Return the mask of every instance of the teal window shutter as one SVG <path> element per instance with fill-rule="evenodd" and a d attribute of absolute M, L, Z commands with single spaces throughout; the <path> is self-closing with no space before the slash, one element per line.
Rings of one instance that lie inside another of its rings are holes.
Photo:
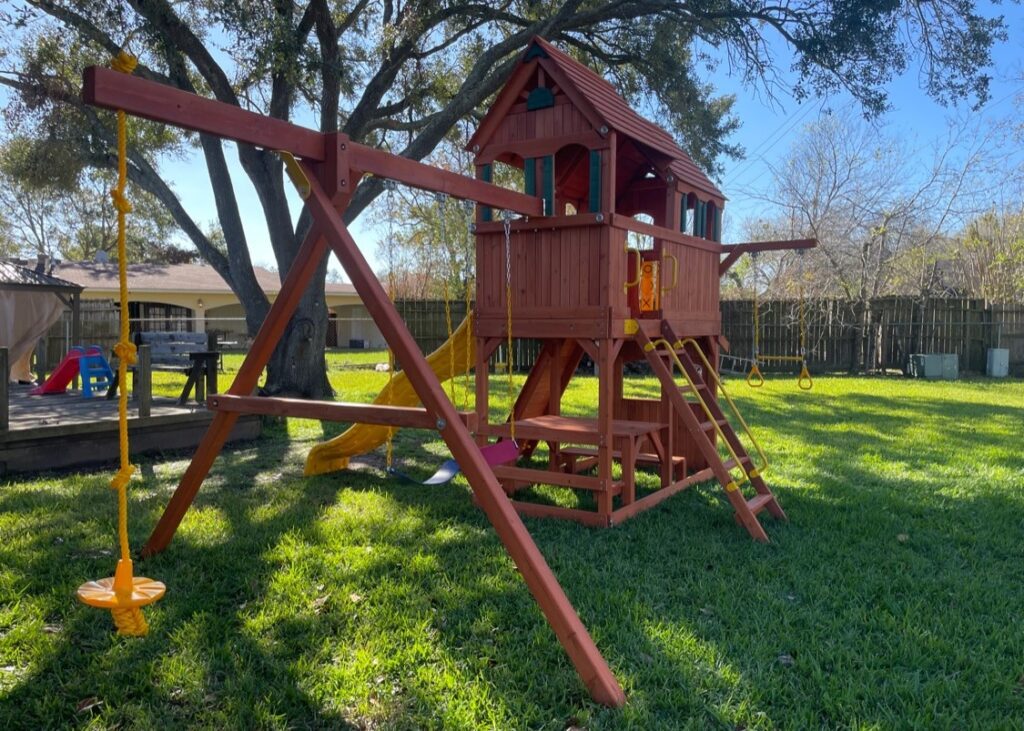
<path fill-rule="evenodd" d="M 529 93 L 526 104 L 527 111 L 532 111 L 546 108 L 553 107 L 555 103 L 554 95 L 551 90 L 545 87 L 538 86 Z"/>
<path fill-rule="evenodd" d="M 486 164 L 482 166 L 481 173 L 481 179 L 485 182 L 492 182 L 492 164 Z M 493 213 L 491 207 L 483 206 L 485 207 L 481 207 L 481 220 L 485 222 L 493 220 Z"/>
<path fill-rule="evenodd" d="M 687 224 L 688 198 L 688 194 L 684 194 L 681 200 L 680 207 L 679 230 L 684 233 L 686 232 Z"/>
<path fill-rule="evenodd" d="M 544 215 L 553 215 L 554 211 L 554 155 L 549 155 L 542 158 L 542 193 L 544 201 Z"/>
<path fill-rule="evenodd" d="M 533 44 L 526 53 L 524 57 L 524 62 L 536 58 L 548 58 L 548 54 L 537 44 Z"/>
<path fill-rule="evenodd" d="M 700 208 L 701 202 L 695 198 L 693 209 L 692 235 L 696 237 L 700 235 L 699 230 Z"/>
<path fill-rule="evenodd" d="M 589 212 L 600 212 L 601 200 L 601 152 L 598 150 L 590 150 L 590 156 L 589 179 Z"/>
<path fill-rule="evenodd" d="M 533 196 L 537 194 L 536 185 L 536 160 L 533 158 L 526 158 L 524 161 L 524 192 L 528 195 Z"/>
<path fill-rule="evenodd" d="M 713 237 L 716 242 L 720 242 L 722 233 L 722 209 L 716 206 L 714 224 L 714 235 Z"/>

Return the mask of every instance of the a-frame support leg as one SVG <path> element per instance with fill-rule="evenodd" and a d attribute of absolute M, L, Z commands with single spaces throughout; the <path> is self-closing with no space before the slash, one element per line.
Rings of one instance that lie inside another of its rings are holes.
<path fill-rule="evenodd" d="M 259 378 L 316 269 L 326 253 L 326 242 L 314 224 L 299 250 L 281 288 L 227 393 L 232 395 L 249 396 L 257 386 Z M 239 416 L 237 412 L 217 411 L 214 416 L 178 486 L 142 551 L 142 556 L 150 556 L 166 549 L 211 467 L 224 445 Z"/>
<path fill-rule="evenodd" d="M 474 441 L 380 283 L 375 276 L 311 168 L 303 164 L 310 183 L 311 193 L 306 202 L 317 226 L 322 230 L 375 323 L 391 347 L 426 409 L 437 419 L 438 430 L 469 482 L 479 504 L 487 516 L 584 683 L 596 701 L 605 705 L 617 707 L 625 703 L 625 695 L 529 533 L 514 509 Z"/>

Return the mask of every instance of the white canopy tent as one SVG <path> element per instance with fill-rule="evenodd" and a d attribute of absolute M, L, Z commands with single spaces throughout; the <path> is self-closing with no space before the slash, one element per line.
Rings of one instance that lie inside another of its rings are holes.
<path fill-rule="evenodd" d="M 9 377 L 10 382 L 31 382 L 35 377 L 31 371 L 31 358 L 36 345 L 67 308 L 72 311 L 72 338 L 76 343 L 80 328 L 79 302 L 82 287 L 45 273 L 45 259 L 41 259 L 35 270 L 12 262 L 0 262 L 0 348 L 8 349 Z"/>

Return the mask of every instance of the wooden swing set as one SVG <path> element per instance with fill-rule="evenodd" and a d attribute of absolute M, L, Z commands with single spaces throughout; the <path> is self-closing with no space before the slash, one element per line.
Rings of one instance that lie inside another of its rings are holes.
<path fill-rule="evenodd" d="M 466 425 L 464 415 L 456 411 L 344 223 L 341 216 L 360 178 L 369 174 L 529 216 L 543 215 L 543 200 L 355 143 L 342 133 L 322 133 L 102 67 L 87 67 L 83 77 L 83 99 L 88 104 L 284 153 L 288 171 L 313 218 L 313 224 L 231 386 L 210 405 L 217 411 L 168 505 L 141 552 L 147 557 L 166 549 L 241 413 L 250 413 L 433 429 L 441 435 L 472 487 L 475 496 L 594 700 L 614 708 L 625 703 L 625 694 L 494 475 Z M 252 396 L 261 374 L 319 264 L 330 250 L 336 254 L 362 301 L 420 396 L 424 408 L 317 402 Z"/>
<path fill-rule="evenodd" d="M 589 692 L 598 703 L 618 707 L 626 701 L 624 693 L 521 520 L 521 515 L 570 519 L 595 527 L 613 526 L 698 483 L 714 479 L 720 484 L 739 524 L 758 542 L 769 539 L 757 516 L 763 512 L 784 521 L 785 513 L 763 478 L 768 460 L 718 377 L 718 355 L 729 346 L 721 334 L 718 278 L 745 252 L 813 247 L 812 240 L 749 243 L 725 248 L 721 243 L 724 196 L 665 131 L 634 113 L 606 81 L 540 38 L 531 42 L 467 147 L 475 154 L 476 180 L 355 143 L 342 133 L 322 133 L 98 66 L 85 71 L 83 96 L 86 103 L 277 152 L 312 217 L 312 226 L 230 388 L 207 402 L 215 416 L 142 552 L 145 557 L 166 549 L 241 413 L 262 414 L 438 431 Z M 471 319 L 475 377 L 475 410 L 458 411 L 428 359 L 420 351 L 385 289 L 359 250 L 341 215 L 365 174 L 476 203 L 476 310 Z M 372 405 L 253 396 L 261 374 L 321 261 L 334 251 L 422 406 L 396 405 L 381 397 Z M 513 394 L 511 359 L 514 338 L 539 338 L 543 347 L 504 422 L 489 423 L 489 363 L 504 345 L 510 398 Z M 561 415 L 560 400 L 585 354 L 598 369 L 597 418 Z M 625 367 L 644 361 L 658 380 L 659 398 L 627 397 L 622 386 Z M 516 495 L 540 483 L 591 496 L 574 508 L 528 501 Z M 306 473 L 341 470 L 352 453 L 326 442 Z M 492 185 L 495 163 L 523 170 L 524 193 Z M 660 488 L 641 495 L 634 478 L 639 465 L 655 469 Z M 541 441 L 549 447 L 546 467 L 516 465 L 516 457 L 531 455 Z M 627 243 L 630 232 L 650 238 L 644 251 Z M 510 459 L 488 456 L 497 447 Z M 755 446 L 749 454 L 739 433 Z"/>

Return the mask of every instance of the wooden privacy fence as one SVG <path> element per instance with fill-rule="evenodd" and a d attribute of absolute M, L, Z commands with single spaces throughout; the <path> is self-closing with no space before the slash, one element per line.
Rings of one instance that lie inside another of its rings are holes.
<path fill-rule="evenodd" d="M 987 348 L 998 347 L 1009 349 L 1011 374 L 1024 375 L 1024 303 L 994 304 L 971 298 L 924 299 L 895 297 L 872 300 L 865 308 L 847 300 L 815 300 L 805 302 L 808 360 L 814 372 L 904 370 L 910 353 L 957 353 L 962 371 L 985 372 Z M 760 301 L 760 349 L 765 355 L 797 355 L 799 351 L 798 303 L 793 300 Z M 430 353 L 448 339 L 443 300 L 398 300 L 396 306 L 423 352 Z M 723 333 L 731 344 L 731 354 L 749 359 L 753 348 L 753 302 L 749 300 L 729 300 L 721 303 Z M 108 302 L 82 300 L 81 305 L 82 344 L 96 344 L 108 351 L 117 340 L 117 310 Z M 47 335 L 44 356 L 47 369 L 53 368 L 70 345 L 70 320 L 58 322 Z M 539 340 L 514 340 L 513 361 L 518 371 L 527 370 L 541 352 Z M 458 328 L 466 313 L 464 300 L 450 302 L 452 328 Z M 793 364 L 769 363 L 766 370 L 794 371 Z M 503 344 L 492 358 L 492 363 L 505 363 L 505 348 Z"/>
<path fill-rule="evenodd" d="M 865 306 L 845 300 L 815 300 L 804 303 L 809 364 L 814 372 L 904 370 L 910 353 L 954 353 L 959 356 L 961 371 L 984 373 L 988 348 L 1009 348 L 1011 373 L 1024 375 L 1024 304 L 992 304 L 980 299 L 962 298 L 926 299 L 891 297 L 873 300 Z M 799 355 L 799 303 L 793 299 L 760 301 L 760 352 L 767 355 Z M 443 300 L 398 300 L 396 306 L 423 351 L 429 353 L 443 343 L 447 336 Z M 753 302 L 747 299 L 721 302 L 723 335 L 730 341 L 732 354 L 749 359 L 753 349 Z M 539 354 L 540 342 L 533 340 L 518 340 L 514 342 L 514 362 L 518 370 L 526 370 Z M 465 315 L 465 302 L 451 302 L 452 327 L 457 327 Z M 793 363 L 769 363 L 766 370 L 794 370 Z M 494 362 L 505 362 L 504 345 L 494 356 Z"/>
<path fill-rule="evenodd" d="M 448 331 L 445 314 L 445 304 L 443 300 L 397 300 L 394 304 L 422 351 L 428 354 L 446 342 Z M 516 371 L 524 372 L 529 370 L 539 355 L 542 345 L 540 341 L 529 339 L 513 339 L 513 364 Z M 454 331 L 465 317 L 466 309 L 464 301 L 452 301 L 450 305 L 451 309 L 451 326 Z M 502 343 L 491 358 L 491 365 L 506 363 L 506 345 Z"/>
<path fill-rule="evenodd" d="M 805 302 L 807 357 L 812 371 L 868 371 L 905 370 L 910 353 L 955 353 L 962 371 L 985 373 L 988 348 L 1009 348 L 1011 373 L 1024 373 L 1024 304 L 992 304 L 980 299 L 963 298 L 923 299 L 904 297 L 888 297 L 873 300 L 865 304 L 843 300 L 814 300 Z M 799 355 L 799 302 L 791 300 L 760 301 L 760 352 L 765 355 Z M 722 333 L 730 340 L 732 355 L 750 358 L 753 351 L 753 302 L 749 300 L 722 301 Z M 793 370 L 793 364 L 768 363 L 770 370 Z"/>

